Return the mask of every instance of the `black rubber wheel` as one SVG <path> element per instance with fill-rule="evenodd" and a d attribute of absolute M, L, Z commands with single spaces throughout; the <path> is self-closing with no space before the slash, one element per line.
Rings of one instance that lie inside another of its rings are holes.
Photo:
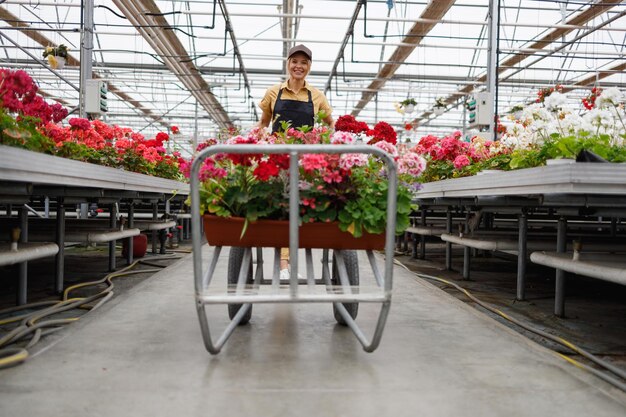
<path fill-rule="evenodd" d="M 343 250 L 342 253 L 348 276 L 350 285 L 355 286 L 359 286 L 359 279 L 358 258 L 357 251 L 353 250 Z M 341 285 L 335 257 L 333 252 L 333 263 L 331 281 L 332 285 Z M 352 318 L 355 319 L 358 313 L 358 303 L 343 303 L 343 305 Z M 333 305 L 333 314 L 338 324 L 347 325 L 345 321 L 334 304 Z"/>
<path fill-rule="evenodd" d="M 228 266 L 228 285 L 237 285 L 239 273 L 241 268 L 245 248 L 241 247 L 231 247 L 229 255 Z M 230 319 L 232 320 L 243 304 L 228 304 L 228 314 Z M 252 305 L 250 307 L 238 325 L 245 325 L 250 321 L 252 314 Z M 248 271 L 246 283 L 249 284 L 254 284 L 252 262 Z"/>

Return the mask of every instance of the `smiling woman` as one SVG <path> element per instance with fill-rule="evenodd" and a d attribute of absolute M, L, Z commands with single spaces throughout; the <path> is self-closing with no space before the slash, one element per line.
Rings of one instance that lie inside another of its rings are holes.
<path fill-rule="evenodd" d="M 296 128 L 304 126 L 313 126 L 315 117 L 320 111 L 324 113 L 323 121 L 333 128 L 334 122 L 331 116 L 332 110 L 325 97 L 320 91 L 306 82 L 306 77 L 310 72 L 312 60 L 312 53 L 309 48 L 301 44 L 291 48 L 288 54 L 287 69 L 289 77 L 287 81 L 273 86 L 268 89 L 259 105 L 263 113 L 258 126 L 264 128 L 271 124 L 272 132 L 281 131 L 283 122 L 289 123 L 290 127 Z"/>
<path fill-rule="evenodd" d="M 316 114 L 323 112 L 323 121 L 334 129 L 334 121 L 331 116 L 332 110 L 325 96 L 317 89 L 305 81 L 306 77 L 310 72 L 312 60 L 312 51 L 301 43 L 291 48 L 288 53 L 287 69 L 289 77 L 287 81 L 273 86 L 268 89 L 259 105 L 263 113 L 258 126 L 264 128 L 271 124 L 272 133 L 284 130 L 287 125 L 292 128 L 307 126 L 313 127 Z M 286 247 L 281 252 L 281 277 L 288 278 L 288 268 L 289 251 Z"/>

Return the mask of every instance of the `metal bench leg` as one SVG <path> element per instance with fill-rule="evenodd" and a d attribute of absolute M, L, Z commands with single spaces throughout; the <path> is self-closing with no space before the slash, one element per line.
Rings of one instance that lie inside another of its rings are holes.
<path fill-rule="evenodd" d="M 471 248 L 468 246 L 464 246 L 464 253 L 463 276 L 463 280 L 470 280 L 471 253 Z M 464 233 L 469 234 L 469 225 L 470 213 L 471 212 L 467 211 L 466 216 L 464 228 Z"/>
<path fill-rule="evenodd" d="M 116 257 L 115 259 L 116 250 L 115 246 L 117 241 L 109 241 L 108 245 L 109 271 L 114 271 L 116 267 Z M 109 227 L 112 229 L 116 227 L 116 221 L 117 213 L 115 204 L 111 204 L 110 209 Z"/>
<path fill-rule="evenodd" d="M 20 262 L 19 267 L 18 285 L 17 294 L 17 305 L 23 305 L 27 303 L 27 278 L 28 262 Z M 19 216 L 21 232 L 19 241 L 22 243 L 28 242 L 28 211 L 24 204 L 19 208 Z"/>
<path fill-rule="evenodd" d="M 445 257 L 445 266 L 446 270 L 452 270 L 452 246 L 451 242 L 446 242 Z M 450 208 L 448 208 L 446 214 L 446 233 L 452 233 L 452 213 Z"/>
<path fill-rule="evenodd" d="M 56 241 L 59 249 L 55 259 L 55 292 L 59 294 L 63 292 L 64 270 L 64 253 L 65 231 L 65 206 L 62 198 L 57 199 L 56 237 Z"/>
<path fill-rule="evenodd" d="M 554 314 L 559 317 L 564 317 L 565 313 L 564 311 L 565 285 L 565 271 L 556 268 L 555 277 L 555 299 Z M 557 253 L 564 253 L 566 249 L 567 221 L 566 217 L 560 217 L 558 221 L 557 236 Z"/>
<path fill-rule="evenodd" d="M 134 242 L 134 237 L 128 237 L 126 261 L 129 265 L 133 262 Z M 128 217 L 127 224 L 129 229 L 134 227 L 134 202 L 130 200 L 128 210 Z"/>
<path fill-rule="evenodd" d="M 153 254 L 157 254 L 158 236 L 158 231 L 154 230 L 151 232 L 152 242 L 152 252 Z M 158 218 L 158 202 L 154 202 L 153 205 L 152 210 L 153 208 L 153 213 L 152 220 L 157 222 Z"/>
<path fill-rule="evenodd" d="M 419 259 L 425 259 L 426 255 L 426 236 L 421 234 L 420 239 L 420 252 Z M 426 217 L 427 215 L 426 210 L 423 210 L 421 214 L 421 226 L 424 227 L 426 226 Z M 417 239 L 417 236 L 415 236 L 415 239 Z"/>
<path fill-rule="evenodd" d="M 517 277 L 517 291 L 516 298 L 521 301 L 525 299 L 525 279 L 527 256 L 527 214 L 525 210 L 523 210 L 518 219 L 518 226 L 519 230 L 518 235 L 518 254 Z"/>

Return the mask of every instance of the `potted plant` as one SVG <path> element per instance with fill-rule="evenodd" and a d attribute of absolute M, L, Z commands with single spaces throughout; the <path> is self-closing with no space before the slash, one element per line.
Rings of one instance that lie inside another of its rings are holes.
<path fill-rule="evenodd" d="M 384 246 L 386 221 L 386 202 L 388 185 L 382 160 L 374 156 L 346 153 L 342 154 L 300 154 L 299 159 L 299 193 L 300 247 L 344 249 L 380 249 Z M 204 159 L 200 172 L 200 210 L 202 214 L 208 243 L 218 246 L 245 246 L 286 247 L 288 243 L 289 193 L 289 155 L 260 154 L 215 154 Z M 341 131 L 333 133 L 325 128 L 299 130 L 290 129 L 278 136 L 268 136 L 260 130 L 254 130 L 246 137 L 238 136 L 228 139 L 227 144 L 292 144 L 300 143 L 345 146 L 355 142 L 354 134 Z M 399 176 L 396 221 L 396 233 L 404 231 L 409 224 L 409 215 L 412 209 L 412 194 L 418 176 L 425 167 L 425 160 L 408 149 L 397 158 Z M 398 155 L 397 146 L 385 141 L 380 141 L 373 145 L 391 154 Z"/>
<path fill-rule="evenodd" d="M 68 49 L 66 45 L 62 44 L 55 47 L 51 46 L 46 47 L 43 53 L 43 57 L 47 59 L 50 65 L 53 69 L 62 69 L 65 65 L 66 61 L 68 57 Z"/>
<path fill-rule="evenodd" d="M 441 97 L 437 97 L 435 101 L 433 108 L 433 111 L 435 115 L 440 115 L 444 113 L 446 108 L 445 98 Z"/>
<path fill-rule="evenodd" d="M 411 114 L 414 110 L 417 103 L 413 98 L 408 98 L 399 103 L 406 113 Z"/>

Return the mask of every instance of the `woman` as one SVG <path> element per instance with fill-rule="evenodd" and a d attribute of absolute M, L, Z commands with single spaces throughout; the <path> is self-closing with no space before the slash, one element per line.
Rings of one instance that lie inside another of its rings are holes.
<path fill-rule="evenodd" d="M 258 126 L 262 128 L 268 127 L 271 123 L 272 132 L 281 131 L 283 121 L 289 122 L 291 128 L 306 126 L 314 126 L 315 115 L 321 111 L 325 114 L 324 122 L 334 129 L 334 121 L 331 116 L 332 109 L 322 92 L 309 84 L 305 80 L 310 71 L 312 60 L 312 54 L 309 48 L 301 44 L 293 47 L 289 50 L 287 64 L 288 80 L 280 84 L 276 84 L 268 89 L 259 105 L 262 111 L 262 116 Z M 288 248 L 281 248 L 280 279 L 289 279 L 288 263 L 289 259 L 289 252 Z"/>
<path fill-rule="evenodd" d="M 262 111 L 262 115 L 258 126 L 264 128 L 271 124 L 272 132 L 280 131 L 282 121 L 288 121 L 291 127 L 314 126 L 315 115 L 321 111 L 326 115 L 323 120 L 333 129 L 334 121 L 331 116 L 332 109 L 322 92 L 305 81 L 306 77 L 310 71 L 312 60 L 312 54 L 309 48 L 301 44 L 295 46 L 290 49 L 287 62 L 288 80 L 280 84 L 276 84 L 268 89 L 259 105 Z"/>

